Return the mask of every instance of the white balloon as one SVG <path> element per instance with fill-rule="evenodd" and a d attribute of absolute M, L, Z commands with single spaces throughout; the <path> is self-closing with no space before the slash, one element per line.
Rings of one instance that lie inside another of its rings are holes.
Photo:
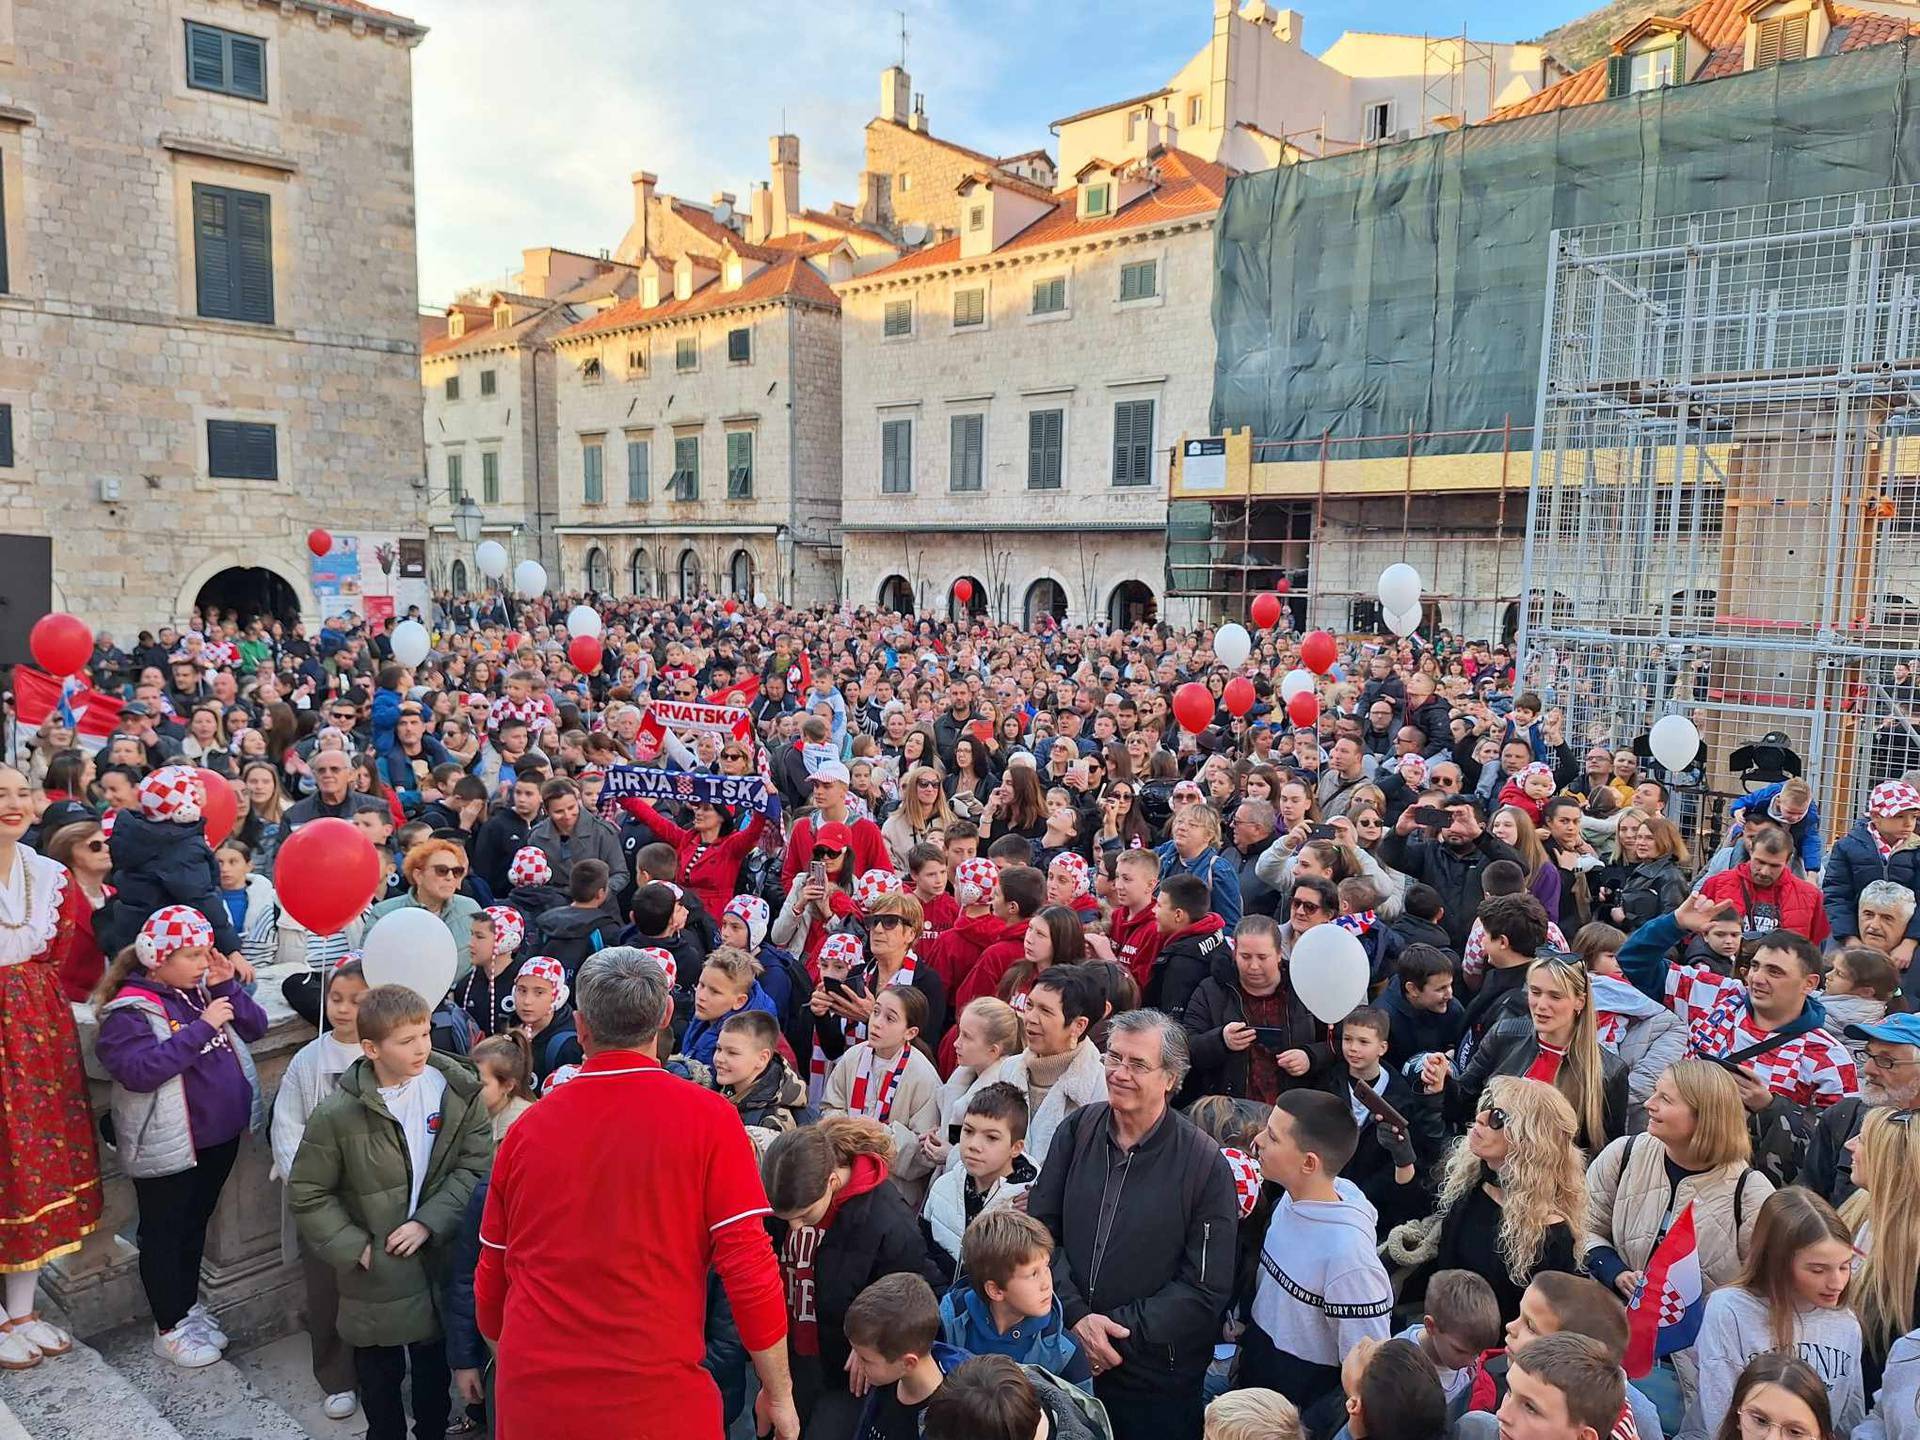
<path fill-rule="evenodd" d="M 509 553 L 499 541 L 488 540 L 480 543 L 475 550 L 476 563 L 482 574 L 489 578 L 497 579 L 506 573 L 509 562 Z"/>
<path fill-rule="evenodd" d="M 753 605 L 757 608 L 765 608 L 768 604 L 768 598 L 765 593 L 756 591 L 752 598 Z"/>
<path fill-rule="evenodd" d="M 1395 635 L 1403 637 L 1411 634 L 1418 629 L 1423 620 L 1422 607 L 1417 603 L 1403 612 L 1387 612 L 1384 617 L 1389 628 Z"/>
<path fill-rule="evenodd" d="M 547 576 L 543 566 L 535 560 L 521 561 L 514 571 L 513 578 L 516 592 L 524 597 L 535 597 L 544 593 L 547 586 Z"/>
<path fill-rule="evenodd" d="M 1312 672 L 1302 668 L 1297 668 L 1290 671 L 1282 678 L 1281 693 L 1283 703 L 1291 700 L 1297 694 L 1310 693 L 1314 690 L 1316 679 Z"/>
<path fill-rule="evenodd" d="M 1413 567 L 1404 563 L 1395 563 L 1384 570 L 1379 579 L 1377 593 L 1384 610 L 1389 614 L 1402 614 L 1417 607 L 1422 593 L 1422 579 Z"/>
<path fill-rule="evenodd" d="M 1366 1000 L 1369 975 L 1368 959 L 1360 940 L 1344 927 L 1325 922 L 1310 929 L 1296 939 L 1288 963 L 1291 982 L 1302 1003 L 1323 1023 L 1335 1024 Z"/>
<path fill-rule="evenodd" d="M 1669 714 L 1656 721 L 1648 735 L 1648 748 L 1654 759 L 1669 771 L 1675 772 L 1687 770 L 1698 756 L 1701 745 L 1701 737 L 1695 723 L 1685 715 Z"/>
<path fill-rule="evenodd" d="M 400 664 L 410 667 L 418 666 L 427 658 L 431 648 L 429 634 L 423 625 L 416 621 L 408 620 L 398 624 L 390 638 L 393 657 Z"/>
<path fill-rule="evenodd" d="M 573 637 L 599 637 L 603 630 L 602 618 L 596 610 L 586 605 L 575 606 L 569 613 L 566 621 L 569 634 Z"/>
<path fill-rule="evenodd" d="M 424 998 L 430 1007 L 437 1005 L 451 987 L 456 969 L 456 946 L 451 932 L 440 918 L 421 907 L 407 907 L 383 915 L 366 934 L 362 947 L 365 976 L 368 985 L 401 984 Z"/>
<path fill-rule="evenodd" d="M 1216 631 L 1214 642 L 1215 655 L 1221 663 L 1232 669 L 1237 669 L 1245 663 L 1251 653 L 1252 641 L 1249 632 L 1241 625 L 1235 622 L 1227 622 Z"/>

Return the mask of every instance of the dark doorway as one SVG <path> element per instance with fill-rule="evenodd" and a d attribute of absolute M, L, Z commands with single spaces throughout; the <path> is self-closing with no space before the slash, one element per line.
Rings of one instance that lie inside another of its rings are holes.
<path fill-rule="evenodd" d="M 0 664 L 17 664 L 29 659 L 28 638 L 31 627 L 52 609 L 51 538 L 43 536 L 0 534 Z"/>
<path fill-rule="evenodd" d="M 1127 580 L 1116 587 L 1109 600 L 1109 626 L 1112 631 L 1124 632 L 1136 624 L 1154 622 L 1157 607 L 1151 590 L 1145 583 Z"/>
<path fill-rule="evenodd" d="M 884 611 L 908 615 L 915 614 L 913 590 L 906 578 L 897 574 L 888 577 L 881 585 L 879 595 L 879 607 Z"/>
<path fill-rule="evenodd" d="M 239 623 L 244 624 L 256 618 L 274 618 L 291 625 L 301 619 L 301 603 L 288 582 L 270 570 L 257 567 L 234 567 L 217 573 L 202 586 L 194 602 L 209 621 L 217 614 L 223 618 L 229 611 L 236 612 Z"/>

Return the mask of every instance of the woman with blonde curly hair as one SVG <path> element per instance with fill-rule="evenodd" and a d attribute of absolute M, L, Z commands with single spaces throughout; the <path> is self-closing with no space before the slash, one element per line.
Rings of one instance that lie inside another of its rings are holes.
<path fill-rule="evenodd" d="M 906 872 L 906 855 L 914 846 L 925 843 L 941 846 L 948 826 L 954 818 L 939 772 L 930 765 L 920 765 L 908 770 L 900 782 L 899 804 L 882 826 L 882 835 L 887 844 L 896 869 Z"/>
<path fill-rule="evenodd" d="M 472 968 L 469 951 L 473 922 L 483 914 L 478 902 L 460 891 L 470 869 L 465 848 L 447 839 L 427 839 L 410 848 L 402 862 L 402 874 L 409 887 L 408 892 L 381 902 L 370 911 L 375 923 L 389 913 L 411 907 L 424 908 L 440 918 L 455 938 L 456 963 L 453 985 L 458 986 Z"/>
<path fill-rule="evenodd" d="M 1468 1269 L 1484 1276 L 1492 1286 L 1504 1323 L 1517 1318 L 1521 1296 L 1535 1275 L 1547 1270 L 1578 1274 L 1573 1226 L 1581 1222 L 1586 1209 L 1585 1156 L 1575 1142 L 1579 1123 L 1564 1096 L 1550 1084 L 1514 1076 L 1496 1076 L 1486 1086 L 1467 1134 L 1454 1143 L 1441 1173 L 1437 1216 L 1393 1231 L 1386 1255 L 1393 1262 L 1416 1263 L 1432 1257 L 1431 1269 Z"/>

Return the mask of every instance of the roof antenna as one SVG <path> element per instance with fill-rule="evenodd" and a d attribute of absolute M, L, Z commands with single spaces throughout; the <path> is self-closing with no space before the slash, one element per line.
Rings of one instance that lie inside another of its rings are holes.
<path fill-rule="evenodd" d="M 900 35 L 901 49 L 900 68 L 905 71 L 907 64 L 908 40 L 907 15 L 903 9 L 895 11 L 900 21 Z"/>

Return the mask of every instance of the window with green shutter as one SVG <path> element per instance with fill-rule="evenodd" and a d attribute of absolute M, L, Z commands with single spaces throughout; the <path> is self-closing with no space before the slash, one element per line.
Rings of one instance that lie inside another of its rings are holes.
<path fill-rule="evenodd" d="M 729 330 L 727 337 L 728 358 L 730 363 L 749 363 L 752 357 L 751 338 L 751 328 L 742 327 Z"/>
<path fill-rule="evenodd" d="M 603 504 L 605 499 L 603 466 L 604 456 L 604 446 L 599 440 L 583 443 L 583 503 L 594 505 Z"/>
<path fill-rule="evenodd" d="M 1157 294 L 1157 260 L 1129 262 L 1121 267 L 1120 278 L 1120 298 L 1122 302 L 1149 298 Z"/>
<path fill-rule="evenodd" d="M 1154 404 L 1152 400 L 1121 401 L 1114 406 L 1113 481 L 1114 486 L 1142 486 L 1150 483 L 1153 439 Z"/>
<path fill-rule="evenodd" d="M 984 416 L 977 413 L 951 416 L 950 427 L 950 489 L 955 492 L 979 492 L 983 487 Z"/>
<path fill-rule="evenodd" d="M 188 20 L 185 24 L 187 82 L 190 88 L 259 101 L 267 100 L 266 79 L 265 40 Z"/>
<path fill-rule="evenodd" d="M 11 404 L 0 404 L 0 469 L 11 469 L 15 466 L 13 424 L 13 408 Z"/>
<path fill-rule="evenodd" d="M 1066 310 L 1066 281 L 1063 275 L 1034 282 L 1032 289 L 1032 302 L 1031 313 L 1036 315 L 1058 313 Z"/>
<path fill-rule="evenodd" d="M 495 451 L 486 451 L 481 454 L 482 474 L 483 503 L 491 505 L 499 503 L 501 497 L 500 486 L 499 453 Z"/>
<path fill-rule="evenodd" d="M 697 436 L 681 436 L 674 439 L 674 469 L 669 488 L 670 497 L 682 501 L 691 501 L 699 499 L 699 442 Z"/>
<path fill-rule="evenodd" d="M 728 484 L 727 495 L 729 500 L 746 500 L 753 498 L 753 463 L 754 437 L 752 431 L 729 431 L 726 436 Z"/>
<path fill-rule="evenodd" d="M 629 503 L 643 503 L 649 500 L 650 478 L 650 446 L 646 440 L 629 439 L 626 446 L 627 468 L 627 496 Z"/>
<path fill-rule="evenodd" d="M 210 477 L 270 481 L 278 479 L 277 432 L 273 424 L 210 419 L 207 423 L 208 470 Z"/>
<path fill-rule="evenodd" d="M 269 196 L 259 193 L 196 183 L 193 187 L 195 226 L 196 310 L 201 317 L 267 324 L 274 322 L 271 217 Z"/>
<path fill-rule="evenodd" d="M 892 338 L 908 336 L 912 333 L 913 305 L 911 300 L 888 301 L 883 308 L 883 337 Z"/>
<path fill-rule="evenodd" d="M 1059 489 L 1062 483 L 1063 460 L 1064 410 L 1050 409 L 1029 412 L 1029 489 Z"/>
<path fill-rule="evenodd" d="M 910 494 L 912 487 L 912 421 L 904 419 L 884 421 L 881 428 L 882 450 L 881 492 L 885 494 Z"/>
<path fill-rule="evenodd" d="M 676 341 L 675 363 L 677 371 L 684 372 L 695 370 L 698 362 L 698 343 L 696 338 L 681 338 Z"/>
<path fill-rule="evenodd" d="M 451 402 L 458 401 L 460 397 L 460 377 L 456 374 L 446 377 L 444 384 L 444 400 Z"/>
<path fill-rule="evenodd" d="M 493 368 L 480 371 L 479 382 L 479 392 L 482 397 L 493 397 L 497 391 L 497 373 Z"/>
<path fill-rule="evenodd" d="M 463 456 L 458 453 L 449 453 L 446 458 L 446 476 L 450 502 L 457 505 L 465 498 L 464 489 L 464 467 Z"/>
<path fill-rule="evenodd" d="M 973 288 L 955 292 L 953 298 L 953 324 L 955 328 L 978 327 L 985 323 L 985 288 Z"/>

